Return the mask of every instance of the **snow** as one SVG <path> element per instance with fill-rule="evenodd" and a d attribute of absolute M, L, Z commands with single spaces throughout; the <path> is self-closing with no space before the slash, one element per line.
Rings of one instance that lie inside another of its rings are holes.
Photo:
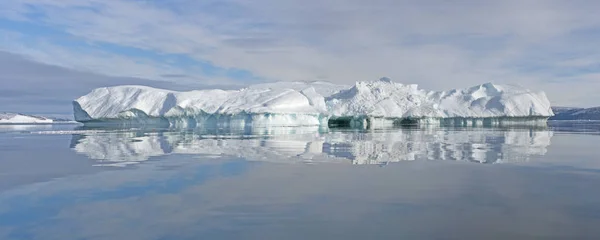
<path fill-rule="evenodd" d="M 469 118 L 474 120 L 468 124 L 474 124 L 492 118 L 497 122 L 502 118 L 517 118 L 536 121 L 554 115 L 544 92 L 530 90 L 514 86 L 487 83 L 469 88 L 438 92 L 422 90 L 416 85 L 407 85 L 393 82 L 387 77 L 378 81 L 358 82 L 354 86 L 337 85 L 325 82 L 283 82 L 259 84 L 238 90 L 224 90 L 216 89 L 179 92 L 142 86 L 121 86 L 96 89 L 74 101 L 74 116 L 77 121 L 87 123 L 136 124 L 156 124 L 170 126 L 192 127 L 201 125 L 228 124 L 260 126 L 283 126 L 324 125 L 331 119 L 347 118 L 358 119 L 358 125 L 368 125 L 377 122 L 393 123 L 398 119 L 423 119 L 423 122 L 440 123 L 439 119 L 460 118 Z"/>
<path fill-rule="evenodd" d="M 36 116 L 27 115 L 16 113 L 0 113 L 0 124 L 50 124 L 54 122 L 53 120 L 48 118 Z"/>

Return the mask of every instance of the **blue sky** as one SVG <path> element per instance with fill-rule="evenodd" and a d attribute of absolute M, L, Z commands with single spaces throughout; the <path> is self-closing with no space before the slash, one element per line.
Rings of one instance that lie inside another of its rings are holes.
<path fill-rule="evenodd" d="M 398 82 L 419 84 L 422 88 L 437 90 L 466 87 L 486 82 L 519 84 L 527 88 L 544 90 L 555 105 L 572 106 L 600 106 L 600 96 L 596 93 L 600 86 L 600 52 L 596 44 L 600 38 L 600 18 L 596 11 L 600 6 L 598 1 L 513 0 L 501 1 L 458 1 L 332 0 L 328 1 L 312 0 L 207 0 L 203 1 L 183 0 L 166 1 L 152 0 L 6 0 L 0 2 L 0 69 L 0 111 L 14 111 L 31 113 L 69 113 L 71 100 L 103 85 L 139 84 L 176 89 L 188 89 L 213 87 L 230 88 L 266 81 L 322 80 L 345 84 L 387 76 Z"/>

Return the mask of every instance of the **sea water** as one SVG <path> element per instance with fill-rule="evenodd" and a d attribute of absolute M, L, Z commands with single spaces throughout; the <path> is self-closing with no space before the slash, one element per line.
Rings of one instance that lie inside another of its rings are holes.
<path fill-rule="evenodd" d="M 384 238 L 429 239 L 545 239 L 592 239 L 600 235 L 600 193 L 595 190 L 600 180 L 600 122 L 549 122 L 549 127 L 411 127 L 372 129 L 335 129 L 319 127 L 279 127 L 273 128 L 229 127 L 208 129 L 96 128 L 73 126 L 0 126 L 0 239 L 380 239 Z"/>

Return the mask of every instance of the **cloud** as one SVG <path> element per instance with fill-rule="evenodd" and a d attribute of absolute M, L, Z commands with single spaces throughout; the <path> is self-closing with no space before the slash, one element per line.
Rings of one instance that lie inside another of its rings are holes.
<path fill-rule="evenodd" d="M 71 113 L 72 109 L 71 101 L 95 88 L 125 84 L 130 85 L 143 85 L 176 90 L 184 90 L 190 88 L 190 84 L 180 84 L 172 82 L 131 77 L 116 77 L 69 69 L 37 62 L 22 56 L 0 51 L 0 97 L 0 111 L 32 113 Z M 203 85 L 197 82 L 193 87 L 199 88 L 214 87 L 228 87 L 219 85 Z"/>
<path fill-rule="evenodd" d="M 396 81 L 421 84 L 425 88 L 440 90 L 468 86 L 484 82 L 517 83 L 530 88 L 545 90 L 556 105 L 594 105 L 599 99 L 586 96 L 600 79 L 582 82 L 582 78 L 588 78 L 590 72 L 598 72 L 600 68 L 580 64 L 600 60 L 600 52 L 593 46 L 597 42 L 600 19 L 594 11 L 600 4 L 592 1 L 518 1 L 514 0 L 490 2 L 470 1 L 430 1 L 424 2 L 381 0 L 369 1 L 348 0 L 320 1 L 268 0 L 248 1 L 244 0 L 202 1 L 181 0 L 165 2 L 157 1 L 125 1 L 23 0 L 0 3 L 0 8 L 13 10 L 7 17 L 13 21 L 27 21 L 60 31 L 72 37 L 108 51 L 102 44 L 138 49 L 158 54 L 186 56 L 193 60 L 191 65 L 203 63 L 221 69 L 217 75 L 189 71 L 177 64 L 164 64 L 156 61 L 131 63 L 124 59 L 137 59 L 118 49 L 105 57 L 91 61 L 60 60 L 62 65 L 96 72 L 113 73 L 120 76 L 136 76 L 124 66 L 136 66 L 144 78 L 160 78 L 173 75 L 200 76 L 194 82 L 212 81 L 235 83 L 236 74 L 224 74 L 227 69 L 242 69 L 264 81 L 281 80 L 325 80 L 341 83 L 376 79 L 387 75 Z M 56 57 L 52 54 L 44 62 L 54 62 Z M 574 94 L 563 94 L 567 86 Z"/>
<path fill-rule="evenodd" d="M 5 39 L 0 39 L 0 51 L 12 52 L 30 59 L 44 64 L 57 66 L 77 71 L 90 72 L 107 76 L 138 78 L 169 81 L 169 77 L 163 77 L 176 75 L 181 76 L 177 83 L 192 85 L 200 83 L 204 85 L 217 84 L 235 84 L 237 81 L 216 74 L 210 78 L 199 69 L 176 66 L 172 61 L 172 56 L 163 55 L 164 59 L 148 58 L 132 56 L 127 56 L 120 53 L 108 51 L 105 49 L 94 48 L 93 44 L 83 44 L 80 46 L 63 46 L 43 38 L 27 36 L 14 31 L 5 31 L 1 32 L 6 36 Z"/>

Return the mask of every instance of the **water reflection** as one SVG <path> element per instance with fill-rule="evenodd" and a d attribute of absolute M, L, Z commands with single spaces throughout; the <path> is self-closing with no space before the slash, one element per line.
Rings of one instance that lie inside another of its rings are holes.
<path fill-rule="evenodd" d="M 392 239 L 596 239 L 600 232 L 600 193 L 592 190 L 600 180 L 598 134 L 584 134 L 578 129 L 557 130 L 559 126 L 546 129 L 393 129 L 369 132 L 348 130 L 300 129 L 284 129 L 198 130 L 181 132 L 133 129 L 89 129 L 85 128 L 34 130 L 47 135 L 29 134 L 0 134 L 1 166 L 0 175 L 0 239 Z M 384 164 L 390 161 L 439 159 L 494 163 L 533 160 L 528 163 L 488 166 L 450 161 L 414 161 L 380 167 L 374 166 L 355 167 L 348 164 L 273 164 L 264 161 L 297 162 L 333 161 L 361 164 Z M 131 168 L 97 168 L 88 166 L 88 156 L 97 164 L 119 166 L 153 160 Z"/>
<path fill-rule="evenodd" d="M 52 125 L 31 125 L 33 124 L 28 125 L 24 125 L 10 124 L 12 125 L 6 124 L 0 124 L 0 133 L 5 132 L 18 132 L 23 131 L 42 130 L 48 130 L 52 129 Z"/>
<path fill-rule="evenodd" d="M 553 136 L 553 132 L 546 129 L 449 129 L 445 128 L 423 129 L 398 129 L 378 131 L 328 130 L 316 128 L 273 128 L 271 129 L 245 129 L 241 132 L 217 130 L 189 131 L 155 131 L 137 130 L 114 132 L 83 132 L 79 134 L 73 134 L 71 146 L 75 151 L 98 161 L 98 165 L 121 166 L 142 162 L 152 157 L 170 154 L 192 154 L 207 157 L 236 156 L 255 161 L 306 162 L 350 162 L 354 164 L 380 164 L 408 160 L 449 160 L 485 163 L 516 162 L 527 161 L 533 156 L 540 156 L 545 154 Z"/>

